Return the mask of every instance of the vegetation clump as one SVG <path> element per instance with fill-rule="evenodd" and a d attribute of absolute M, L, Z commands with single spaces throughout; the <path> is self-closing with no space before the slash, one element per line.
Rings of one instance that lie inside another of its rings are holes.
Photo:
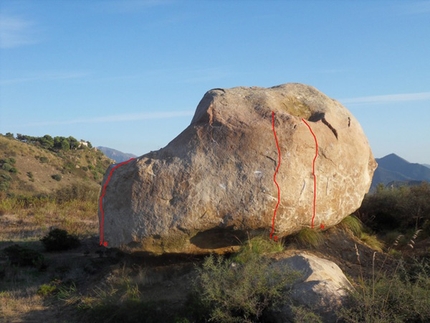
<path fill-rule="evenodd" d="M 35 268 L 42 269 L 45 264 L 45 260 L 43 255 L 39 252 L 35 250 L 21 246 L 17 244 L 14 244 L 4 249 L 3 252 L 7 257 L 11 265 L 37 267 Z"/>
<path fill-rule="evenodd" d="M 365 322 L 392 323 L 411 322 L 430 322 L 430 285 L 429 264 L 420 263 L 418 267 L 419 270 L 413 273 L 402 260 L 399 260 L 395 272 L 391 274 L 382 271 L 374 272 L 370 279 L 361 279 L 350 294 L 346 305 L 340 311 L 338 316 L 346 322 L 354 323 Z"/>
<path fill-rule="evenodd" d="M 265 237 L 257 236 L 250 239 L 245 243 L 242 246 L 237 253 L 232 256 L 233 261 L 243 264 L 257 256 L 263 256 L 268 254 L 280 252 L 284 249 L 282 244 L 274 241 Z"/>
<path fill-rule="evenodd" d="M 0 160 L 0 168 L 7 172 L 13 173 L 17 173 L 17 169 L 14 166 L 16 162 L 16 161 L 14 158 L 10 157 L 11 158 L 1 159 Z"/>
<path fill-rule="evenodd" d="M 198 290 L 202 303 L 208 310 L 211 321 L 218 322 L 254 322 L 260 318 L 266 310 L 282 298 L 282 291 L 288 282 L 291 283 L 294 279 L 286 279 L 287 275 L 273 268 L 269 268 L 269 264 L 267 260 L 260 257 L 255 257 L 242 264 L 221 257 L 209 256 L 205 261 L 201 269 L 199 269 Z"/>
<path fill-rule="evenodd" d="M 80 246 L 80 241 L 76 236 L 68 234 L 67 230 L 58 229 L 58 228 L 50 231 L 46 236 L 41 239 L 41 240 L 47 252 L 62 251 L 76 248 Z"/>
<path fill-rule="evenodd" d="M 51 178 L 57 181 L 61 181 L 62 177 L 60 174 L 55 174 L 50 176 L 52 177 Z"/>
<path fill-rule="evenodd" d="M 201 303 L 208 313 L 209 321 L 218 322 L 258 322 L 270 309 L 274 309 L 279 301 L 288 302 L 288 295 L 287 286 L 291 286 L 294 281 L 300 276 L 297 272 L 283 268 L 272 266 L 266 254 L 282 251 L 282 245 L 266 238 L 256 237 L 244 244 L 239 252 L 229 258 L 211 255 L 206 258 L 202 266 L 198 270 L 198 277 L 196 281 L 196 292 Z"/>
<path fill-rule="evenodd" d="M 404 233 L 408 230 L 414 231 L 428 226 L 430 222 L 430 183 L 424 182 L 419 185 L 414 186 L 386 187 L 379 185 L 375 193 L 366 195 L 360 208 L 357 210 L 356 215 L 366 226 L 382 235 L 391 231 L 396 230 Z"/>
<path fill-rule="evenodd" d="M 37 294 L 41 296 L 46 297 L 53 294 L 57 291 L 57 287 L 56 285 L 51 283 L 52 284 L 43 284 L 38 288 L 37 293 Z"/>
<path fill-rule="evenodd" d="M 339 227 L 350 230 L 356 237 L 360 238 L 363 232 L 363 225 L 361 221 L 355 216 L 353 215 L 349 215 L 342 220 Z"/>
<path fill-rule="evenodd" d="M 303 228 L 297 233 L 287 239 L 293 241 L 298 245 L 307 248 L 317 248 L 324 240 L 324 236 L 323 232 L 315 229 L 307 228 Z"/>

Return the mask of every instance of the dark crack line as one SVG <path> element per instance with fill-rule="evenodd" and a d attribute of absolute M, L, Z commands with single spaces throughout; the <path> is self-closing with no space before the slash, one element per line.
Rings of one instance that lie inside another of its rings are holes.
<path fill-rule="evenodd" d="M 332 131 L 336 138 L 337 139 L 338 139 L 338 135 L 337 130 L 324 118 L 326 117 L 322 117 L 322 119 L 321 119 L 323 123 L 324 124 Z"/>
<path fill-rule="evenodd" d="M 336 129 L 326 120 L 324 112 L 315 112 L 308 120 L 312 122 L 316 122 L 320 120 L 332 131 L 336 138 L 337 140 L 338 138 L 338 134 Z"/>
<path fill-rule="evenodd" d="M 271 157 L 266 155 L 265 157 L 269 159 L 274 162 L 275 168 L 277 165 L 277 161 Z"/>

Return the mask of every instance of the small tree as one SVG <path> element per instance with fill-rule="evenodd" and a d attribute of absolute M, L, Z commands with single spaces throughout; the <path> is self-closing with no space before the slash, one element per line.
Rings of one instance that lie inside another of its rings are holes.
<path fill-rule="evenodd" d="M 71 136 L 69 136 L 68 139 L 70 149 L 75 149 L 79 148 L 80 142 L 75 138 Z"/>
<path fill-rule="evenodd" d="M 49 135 L 43 135 L 45 136 L 41 137 L 39 141 L 42 146 L 47 149 L 52 149 L 54 146 L 54 139 Z"/>
<path fill-rule="evenodd" d="M 67 151 L 70 150 L 70 144 L 68 140 L 69 139 L 64 138 L 61 142 L 61 150 Z"/>

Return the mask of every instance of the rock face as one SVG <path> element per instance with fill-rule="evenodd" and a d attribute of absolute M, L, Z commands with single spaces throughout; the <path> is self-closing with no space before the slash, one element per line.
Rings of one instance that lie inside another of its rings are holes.
<path fill-rule="evenodd" d="M 119 247 L 127 251 L 141 251 L 153 253 L 200 253 L 228 251 L 249 235 L 264 232 L 280 237 L 293 233 L 304 227 L 329 227 L 336 224 L 359 207 L 371 183 L 376 164 L 367 140 L 359 123 L 345 107 L 312 87 L 300 84 L 287 84 L 269 88 L 243 87 L 209 90 L 199 104 L 190 125 L 164 148 L 147 154 L 123 164 L 111 166 L 105 175 L 99 210 L 101 241 L 111 247 Z"/>
<path fill-rule="evenodd" d="M 326 322 L 337 322 L 336 310 L 340 309 L 345 300 L 348 293 L 353 287 L 339 267 L 331 261 L 309 254 L 301 253 L 290 257 L 278 259 L 272 265 L 282 268 L 288 268 L 292 270 L 301 272 L 303 276 L 292 286 L 290 297 L 293 302 L 296 306 L 304 306 L 320 316 Z M 271 313 L 271 321 L 280 323 L 292 321 L 293 315 L 290 304 L 286 303 L 275 312 Z"/>

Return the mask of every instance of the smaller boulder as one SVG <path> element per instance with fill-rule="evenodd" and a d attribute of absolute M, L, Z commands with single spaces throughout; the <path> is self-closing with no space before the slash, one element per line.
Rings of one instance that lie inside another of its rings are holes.
<path fill-rule="evenodd" d="M 336 311 L 341 307 L 347 296 L 349 291 L 354 289 L 342 271 L 334 262 L 310 254 L 300 253 L 293 256 L 278 256 L 273 265 L 301 272 L 302 276 L 291 286 L 291 292 L 290 296 L 295 306 L 303 306 L 316 314 L 320 315 L 324 322 L 336 322 Z M 273 314 L 273 322 L 288 322 L 293 320 L 293 314 L 290 302 L 281 306 Z"/>

